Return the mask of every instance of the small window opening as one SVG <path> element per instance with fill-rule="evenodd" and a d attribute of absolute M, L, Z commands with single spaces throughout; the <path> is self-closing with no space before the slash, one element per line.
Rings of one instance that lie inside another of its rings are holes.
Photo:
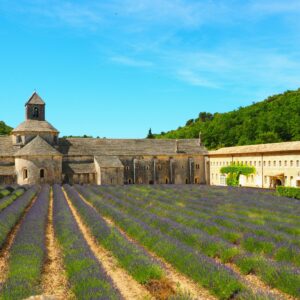
<path fill-rule="evenodd" d="M 35 118 L 39 118 L 39 111 L 38 107 L 34 107 L 33 112 L 33 117 Z"/>
<path fill-rule="evenodd" d="M 187 180 L 186 178 L 185 183 L 188 184 L 188 179 Z"/>
<path fill-rule="evenodd" d="M 29 170 L 25 169 L 23 171 L 23 179 L 27 179 L 28 177 L 28 171 Z"/>
<path fill-rule="evenodd" d="M 166 185 L 167 184 L 169 183 L 169 179 L 167 177 L 165 180 Z"/>
<path fill-rule="evenodd" d="M 45 177 L 45 173 L 44 169 L 41 169 L 40 172 L 40 178 L 44 178 Z"/>
<path fill-rule="evenodd" d="M 17 143 L 21 143 L 22 139 L 21 141 L 21 136 L 19 135 L 17 135 L 16 140 Z"/>
<path fill-rule="evenodd" d="M 128 179 L 128 184 L 132 184 L 132 180 L 130 179 Z"/>

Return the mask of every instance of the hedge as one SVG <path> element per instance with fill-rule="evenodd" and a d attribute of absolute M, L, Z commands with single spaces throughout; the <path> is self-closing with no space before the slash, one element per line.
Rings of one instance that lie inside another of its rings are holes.
<path fill-rule="evenodd" d="M 289 187 L 277 186 L 276 191 L 277 195 L 282 196 L 290 197 L 291 198 L 295 198 L 300 200 L 300 188 L 293 187 Z"/>

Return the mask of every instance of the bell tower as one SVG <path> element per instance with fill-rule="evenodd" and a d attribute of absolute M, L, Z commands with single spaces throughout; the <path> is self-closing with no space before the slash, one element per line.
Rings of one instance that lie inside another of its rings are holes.
<path fill-rule="evenodd" d="M 26 102 L 25 107 L 26 107 L 25 111 L 26 115 L 25 116 L 26 120 L 30 120 L 45 121 L 45 103 L 36 92 L 34 92 L 30 99 Z"/>

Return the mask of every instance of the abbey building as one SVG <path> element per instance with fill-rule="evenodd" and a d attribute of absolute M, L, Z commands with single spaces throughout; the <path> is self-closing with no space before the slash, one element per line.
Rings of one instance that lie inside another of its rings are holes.
<path fill-rule="evenodd" d="M 300 186 L 300 142 L 295 142 L 225 148 L 208 152 L 201 143 L 201 137 L 194 139 L 171 140 L 163 139 L 115 139 L 71 138 L 59 138 L 59 131 L 45 120 L 45 103 L 35 92 L 25 105 L 25 121 L 13 130 L 10 136 L 0 136 L 0 184 L 7 184 L 64 183 L 74 184 L 88 183 L 101 185 L 142 184 L 200 184 L 225 185 L 225 176 L 220 173 L 220 167 L 234 163 L 239 163 L 256 166 L 256 173 L 246 178 L 241 178 L 241 185 L 267 188 L 279 185 Z"/>
<path fill-rule="evenodd" d="M 39 183 L 66 183 L 119 184 L 204 184 L 206 180 L 204 163 L 207 152 L 199 139 L 175 140 L 129 139 L 60 138 L 59 131 L 45 120 L 45 103 L 35 92 L 25 105 L 26 120 L 13 130 L 11 136 L 0 136 L 0 184 L 6 184 L 17 183 L 21 185 Z"/>

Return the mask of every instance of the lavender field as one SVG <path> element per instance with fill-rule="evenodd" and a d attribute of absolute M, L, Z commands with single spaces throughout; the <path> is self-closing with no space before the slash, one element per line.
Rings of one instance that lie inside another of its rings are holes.
<path fill-rule="evenodd" d="M 241 188 L 217 187 L 191 185 L 177 186 L 168 185 L 146 186 L 139 185 L 117 186 L 59 186 L 28 187 L 22 191 L 17 187 L 6 193 L 0 213 L 0 299 L 25 299 L 32 295 L 46 295 L 61 299 L 300 299 L 300 201 L 273 195 L 272 191 Z"/>

